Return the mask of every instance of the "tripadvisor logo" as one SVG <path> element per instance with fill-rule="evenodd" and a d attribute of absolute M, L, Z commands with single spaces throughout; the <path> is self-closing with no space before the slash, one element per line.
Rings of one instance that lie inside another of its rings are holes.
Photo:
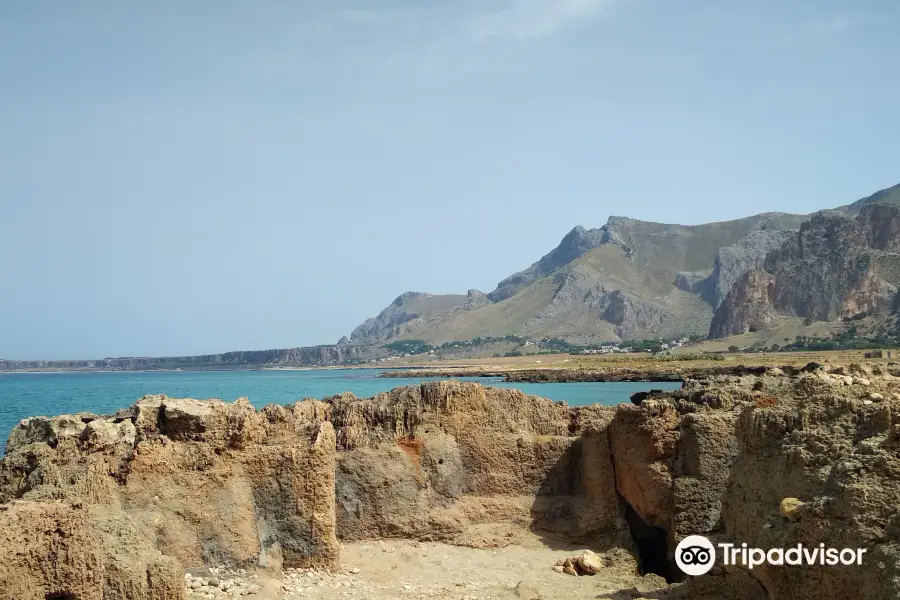
<path fill-rule="evenodd" d="M 798 566 L 805 565 L 835 566 L 839 564 L 847 566 L 854 565 L 861 565 L 867 549 L 835 548 L 826 548 L 824 542 L 817 547 L 806 547 L 801 544 L 787 549 L 775 548 L 767 551 L 757 548 L 749 548 L 747 544 L 717 543 L 723 566 L 738 565 L 751 569 L 760 565 L 767 564 L 775 566 L 786 565 Z M 688 575 L 697 576 L 707 573 L 716 563 L 716 548 L 707 537 L 693 535 L 685 538 L 678 544 L 675 553 L 675 561 L 680 570 Z"/>
<path fill-rule="evenodd" d="M 715 562 L 715 549 L 712 543 L 706 537 L 693 535 L 685 538 L 677 545 L 675 556 L 676 564 L 685 574 L 695 576 L 703 575 L 711 569 Z"/>

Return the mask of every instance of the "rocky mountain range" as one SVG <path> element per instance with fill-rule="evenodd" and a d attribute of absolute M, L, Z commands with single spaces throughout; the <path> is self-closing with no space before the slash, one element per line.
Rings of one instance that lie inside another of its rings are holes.
<path fill-rule="evenodd" d="M 900 184 L 851 204 L 812 215 L 765 213 L 731 221 L 690 226 L 655 223 L 614 216 L 600 229 L 573 228 L 557 247 L 529 267 L 500 281 L 496 289 L 486 294 L 472 289 L 465 295 L 436 295 L 407 291 L 378 315 L 354 329 L 348 341 L 358 344 L 378 344 L 407 338 L 435 343 L 514 334 L 537 339 L 551 337 L 582 343 L 700 334 L 721 337 L 765 326 L 779 313 L 829 321 L 846 317 L 848 311 L 886 310 L 896 292 L 892 252 L 897 239 L 891 210 L 872 207 L 900 205 Z M 759 291 L 773 276 L 778 282 L 772 299 Z M 810 270 L 803 262 L 816 262 Z"/>

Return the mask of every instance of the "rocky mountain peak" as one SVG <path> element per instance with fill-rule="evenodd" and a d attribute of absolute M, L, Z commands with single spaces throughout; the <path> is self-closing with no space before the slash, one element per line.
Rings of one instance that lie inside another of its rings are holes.
<path fill-rule="evenodd" d="M 591 249 L 604 243 L 604 231 L 600 229 L 586 229 L 579 225 L 572 229 L 562 240 L 558 247 L 541 260 L 548 259 L 544 268 L 548 272 L 561 265 L 572 261 Z"/>
<path fill-rule="evenodd" d="M 396 298 L 392 303 L 395 306 L 399 307 L 411 300 L 418 298 L 422 298 L 431 296 L 431 294 L 421 292 L 407 291 Z"/>
<path fill-rule="evenodd" d="M 558 246 L 524 271 L 516 273 L 500 282 L 495 290 L 487 295 L 492 302 L 498 302 L 511 297 L 528 284 L 560 267 L 569 263 L 581 256 L 590 250 L 599 246 L 608 240 L 604 229 L 586 229 L 579 225 L 574 228 L 563 238 Z"/>

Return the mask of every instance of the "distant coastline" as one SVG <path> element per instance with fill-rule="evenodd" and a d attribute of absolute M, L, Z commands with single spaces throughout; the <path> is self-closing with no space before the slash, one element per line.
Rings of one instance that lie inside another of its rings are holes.
<path fill-rule="evenodd" d="M 300 369 L 348 367 L 378 359 L 386 355 L 387 351 L 377 346 L 344 344 L 279 349 L 230 352 L 219 354 L 167 357 L 121 357 L 90 360 L 0 360 L 0 372 L 139 372 L 162 371 L 217 371 L 275 369 Z"/>
<path fill-rule="evenodd" d="M 324 370 L 340 370 L 364 368 L 371 368 L 359 365 L 315 366 L 267 367 L 250 366 L 246 367 L 192 368 L 158 368 L 136 369 L 92 368 L 67 368 L 45 369 L 0 369 L 0 375 L 7 374 L 62 374 L 85 373 L 151 373 L 155 372 L 166 373 L 184 372 L 186 373 L 207 372 L 269 371 L 301 371 Z"/>

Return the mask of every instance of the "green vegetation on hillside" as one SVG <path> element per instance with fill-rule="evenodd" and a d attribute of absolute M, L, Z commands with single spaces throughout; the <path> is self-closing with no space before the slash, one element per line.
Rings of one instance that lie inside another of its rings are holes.
<path fill-rule="evenodd" d="M 382 348 L 398 354 L 417 354 L 426 353 L 434 348 L 422 340 L 400 340 L 383 345 Z"/>
<path fill-rule="evenodd" d="M 894 316 L 869 334 L 863 334 L 857 325 L 853 325 L 841 332 L 833 332 L 830 336 L 818 335 L 807 336 L 799 333 L 794 339 L 784 338 L 786 343 L 766 345 L 761 343 L 757 343 L 742 349 L 735 345 L 728 346 L 729 352 L 780 352 L 803 351 L 858 350 L 896 348 L 900 347 L 900 318 Z M 845 321 L 860 321 L 868 315 L 860 314 L 847 319 Z"/>
<path fill-rule="evenodd" d="M 461 350 L 474 349 L 495 344 L 519 344 L 518 348 L 501 354 L 497 353 L 495 357 L 515 357 L 519 356 L 566 353 L 571 354 L 596 353 L 645 353 L 658 354 L 680 345 L 683 340 L 695 342 L 703 337 L 698 335 L 682 336 L 672 339 L 647 339 L 616 342 L 607 342 L 599 344 L 575 344 L 561 338 L 545 338 L 538 341 L 531 341 L 521 336 L 507 335 L 502 337 L 486 336 L 475 337 L 471 339 L 446 342 L 439 345 L 433 345 L 423 340 L 400 340 L 384 344 L 380 347 L 396 355 L 411 355 Z"/>

